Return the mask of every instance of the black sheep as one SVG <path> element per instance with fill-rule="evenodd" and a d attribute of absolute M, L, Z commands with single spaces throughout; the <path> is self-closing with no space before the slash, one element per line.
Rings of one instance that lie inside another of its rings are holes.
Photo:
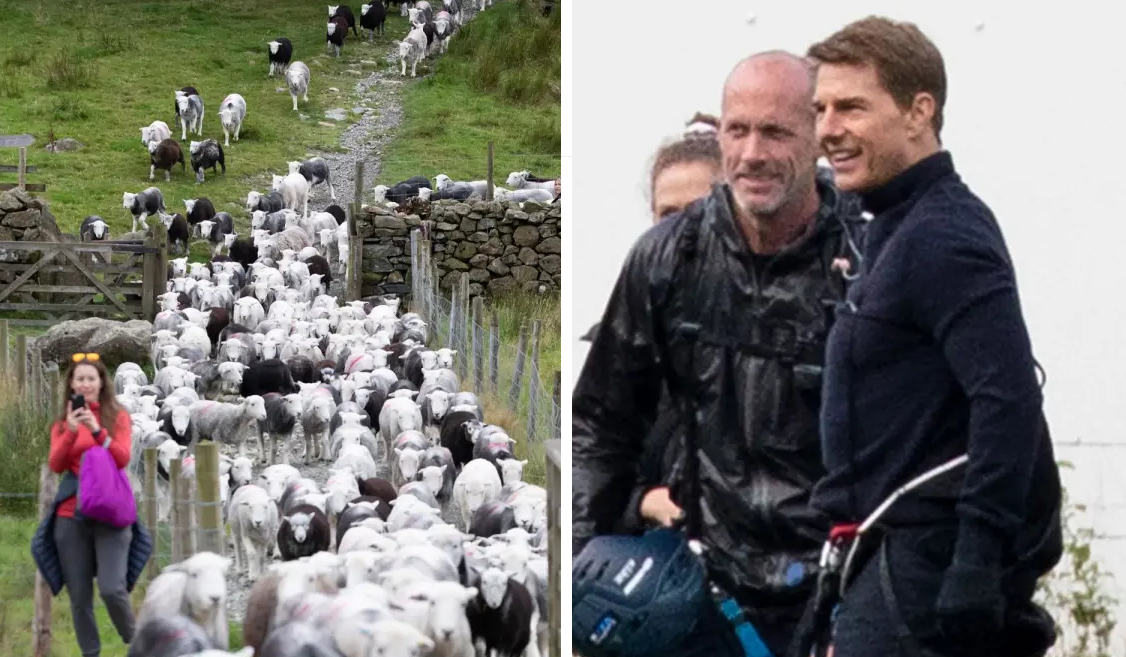
<path fill-rule="evenodd" d="M 192 426 L 190 420 L 190 416 L 187 424 L 182 432 L 177 430 L 173 421 L 173 415 L 176 407 L 172 406 L 168 406 L 161 409 L 158 415 L 157 419 L 161 424 L 160 430 L 168 434 L 178 444 L 186 447 L 192 442 L 193 436 Z"/>
<path fill-rule="evenodd" d="M 467 532 L 478 537 L 488 537 L 503 534 L 509 530 L 519 526 L 515 519 L 513 507 L 502 502 L 494 501 L 480 505 L 473 514 L 470 525 Z"/>
<path fill-rule="evenodd" d="M 251 364 L 245 371 L 240 385 L 239 396 L 246 397 L 252 395 L 264 395 L 268 393 L 289 394 L 299 392 L 299 388 L 295 384 L 287 365 L 278 358 L 259 361 Z"/>
<path fill-rule="evenodd" d="M 389 504 L 393 500 L 397 499 L 397 493 L 393 485 L 385 479 L 373 478 L 363 479 L 357 476 L 357 482 L 359 490 L 361 496 L 373 496 L 383 500 Z"/>
<path fill-rule="evenodd" d="M 289 441 L 296 426 L 299 418 L 289 406 L 288 400 L 281 394 L 270 392 L 262 396 L 266 412 L 266 419 L 257 421 L 259 440 L 264 449 L 260 457 L 261 462 L 276 462 L 276 453 L 280 442 L 281 449 L 289 449 Z M 270 435 L 270 446 L 266 446 L 265 433 Z"/>
<path fill-rule="evenodd" d="M 347 32 L 347 21 L 345 17 L 339 16 L 330 19 L 327 26 L 326 41 L 326 47 L 334 51 L 336 57 L 339 57 L 345 41 Z"/>
<path fill-rule="evenodd" d="M 333 204 L 327 207 L 324 211 L 333 215 L 336 220 L 338 225 L 343 224 L 347 218 L 345 210 L 338 205 Z"/>
<path fill-rule="evenodd" d="M 188 617 L 178 614 L 168 616 L 154 615 L 138 627 L 130 642 L 126 657 L 147 657 L 173 655 L 188 655 L 213 649 L 212 640 L 205 630 Z"/>
<path fill-rule="evenodd" d="M 215 217 L 216 211 L 212 202 L 207 197 L 200 197 L 202 198 L 185 200 L 185 207 L 188 213 L 186 216 L 188 222 L 191 226 L 195 226 L 202 221 L 211 220 Z"/>
<path fill-rule="evenodd" d="M 350 527 L 368 518 L 378 518 L 385 521 L 389 516 L 391 508 L 385 501 L 376 498 L 366 500 L 360 499 L 350 501 L 340 515 L 337 521 L 337 541 L 336 546 L 339 550 L 341 539 Z M 368 505 L 360 505 L 359 502 L 375 502 L 370 509 Z"/>
<path fill-rule="evenodd" d="M 237 237 L 229 249 L 229 255 L 232 260 L 241 264 L 245 270 L 249 270 L 251 264 L 257 260 L 257 249 L 250 238 L 244 237 Z"/>
<path fill-rule="evenodd" d="M 320 376 L 320 382 L 328 384 L 335 375 L 336 369 L 336 362 L 326 359 L 316 363 L 315 368 Z"/>
<path fill-rule="evenodd" d="M 209 355 L 214 357 L 214 353 L 218 348 L 219 342 L 219 338 L 222 332 L 230 323 L 230 314 L 226 308 L 219 307 L 210 309 L 210 314 L 206 330 L 209 338 L 213 346 L 213 353 Z"/>
<path fill-rule="evenodd" d="M 422 349 L 416 349 L 408 353 L 404 365 L 405 379 L 409 381 L 416 386 L 421 386 L 424 380 L 422 366 L 421 353 Z"/>
<path fill-rule="evenodd" d="M 384 200 L 400 203 L 409 198 L 418 196 L 418 191 L 420 187 L 430 188 L 430 179 L 420 176 L 416 176 L 398 183 L 386 189 L 383 195 Z"/>
<path fill-rule="evenodd" d="M 390 352 L 387 356 L 387 365 L 397 377 L 401 379 L 405 378 L 405 364 L 403 358 L 404 354 L 411 348 L 409 345 L 399 342 L 394 342 L 384 348 L 384 350 Z"/>
<path fill-rule="evenodd" d="M 386 20 L 386 8 L 383 4 L 382 0 L 370 0 L 370 4 L 363 4 L 361 7 L 361 13 L 360 24 L 362 28 L 369 31 L 369 41 L 373 41 L 376 29 L 378 29 L 380 37 L 384 35 L 384 28 Z"/>
<path fill-rule="evenodd" d="M 314 364 L 312 360 L 304 356 L 295 356 L 285 362 L 290 371 L 292 377 L 295 382 L 312 383 L 316 383 L 316 373 Z"/>
<path fill-rule="evenodd" d="M 269 75 L 272 77 L 276 73 L 284 73 L 290 63 L 292 55 L 292 45 L 289 39 L 284 37 L 279 37 L 267 43 L 268 45 Z"/>
<path fill-rule="evenodd" d="M 181 310 L 187 308 L 192 307 L 192 303 L 190 298 L 188 294 L 184 292 L 179 292 L 177 298 L 178 308 L 176 309 Z"/>
<path fill-rule="evenodd" d="M 365 405 L 365 411 L 370 418 L 375 418 L 378 425 L 378 419 L 385 403 L 388 398 L 388 392 L 379 387 L 375 387 L 371 392 Z"/>
<path fill-rule="evenodd" d="M 175 163 L 181 164 L 182 171 L 186 171 L 185 162 L 180 144 L 174 139 L 168 138 L 157 142 L 150 142 L 148 146 L 150 154 L 150 181 L 154 180 L 155 170 L 160 169 L 165 170 L 166 181 L 170 181 L 170 173 Z"/>
<path fill-rule="evenodd" d="M 447 414 L 443 420 L 440 431 L 440 445 L 450 450 L 456 465 L 459 469 L 474 458 L 474 444 L 469 432 L 471 426 L 479 426 L 479 421 L 474 413 L 470 411 L 454 411 Z"/>
<path fill-rule="evenodd" d="M 193 168 L 198 183 L 204 182 L 204 169 L 209 168 L 218 174 L 218 167 L 222 166 L 222 172 L 225 176 L 225 158 L 222 145 L 214 139 L 208 139 L 201 142 L 193 142 L 190 155 Z"/>
<path fill-rule="evenodd" d="M 279 212 L 285 208 L 285 203 L 284 198 L 280 192 L 276 190 L 272 190 L 265 195 L 259 194 L 257 204 L 253 206 L 248 206 L 248 211 L 260 210 L 268 213 Z"/>
<path fill-rule="evenodd" d="M 241 324 L 230 322 L 219 335 L 219 338 L 216 344 L 220 344 L 236 334 L 243 333 L 250 335 L 253 335 L 253 330 Z"/>
<path fill-rule="evenodd" d="M 530 641 L 535 641 L 536 637 L 532 636 L 531 620 L 536 608 L 535 602 L 527 589 L 511 577 L 507 577 L 506 588 L 499 606 L 493 609 L 487 605 L 484 590 L 484 580 L 478 587 L 478 595 L 467 604 L 466 612 L 474 642 L 479 639 L 484 641 L 486 648 L 486 654 L 493 654 L 513 656 L 522 654 Z"/>
<path fill-rule="evenodd" d="M 103 218 L 97 215 L 90 215 L 83 220 L 80 227 L 80 239 L 85 242 L 88 241 L 105 241 L 109 236 L 109 232 L 108 225 Z"/>
<path fill-rule="evenodd" d="M 352 29 L 354 36 L 359 36 L 356 25 L 355 17 L 351 9 L 346 5 L 338 5 L 333 8 L 336 10 L 329 15 L 330 21 L 335 18 L 341 17 L 345 19 L 347 27 Z M 347 29 L 346 27 L 345 32 L 346 34 Z"/>
<path fill-rule="evenodd" d="M 327 290 L 329 285 L 332 282 L 331 269 L 327 260 L 324 256 L 318 255 L 314 255 L 307 259 L 305 262 L 309 270 L 310 274 L 322 274 L 321 282 Z"/>
<path fill-rule="evenodd" d="M 179 253 L 187 253 L 189 246 L 190 231 L 187 219 L 181 213 L 174 213 L 168 229 L 168 240 L 169 246 L 176 246 Z"/>
<path fill-rule="evenodd" d="M 283 561 L 289 561 L 329 550 L 331 542 L 329 522 L 324 513 L 317 507 L 309 504 L 300 504 L 295 507 L 290 514 L 282 518 L 277 537 L 277 544 Z"/>
<path fill-rule="evenodd" d="M 404 379 L 400 379 L 400 380 L 391 385 L 387 392 L 388 396 L 399 390 L 410 390 L 417 393 L 419 390 L 419 386 L 408 380 Z"/>

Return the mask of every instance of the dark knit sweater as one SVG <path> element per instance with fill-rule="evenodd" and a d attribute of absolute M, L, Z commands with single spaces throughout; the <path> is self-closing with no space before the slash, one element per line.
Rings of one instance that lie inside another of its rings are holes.
<path fill-rule="evenodd" d="M 1013 268 L 1000 228 L 988 207 L 961 181 L 947 152 L 939 152 L 921 161 L 863 199 L 865 209 L 873 214 L 863 248 L 862 277 L 851 289 L 828 339 L 821 422 L 823 456 L 828 473 L 815 489 L 811 504 L 838 523 L 861 521 L 900 486 L 929 469 L 969 451 L 969 463 L 896 503 L 884 518 L 889 527 L 941 522 L 961 525 L 954 561 L 993 565 L 1004 559 L 1009 538 L 1026 520 L 1030 485 L 1042 429 L 1041 398 L 1028 334 L 1021 310 Z"/>

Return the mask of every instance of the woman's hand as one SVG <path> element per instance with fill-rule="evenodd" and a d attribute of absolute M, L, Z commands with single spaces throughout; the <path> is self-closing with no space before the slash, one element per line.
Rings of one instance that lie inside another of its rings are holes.
<path fill-rule="evenodd" d="M 68 400 L 68 412 L 66 418 L 66 422 L 68 429 L 72 432 L 76 432 L 81 418 L 81 413 L 86 409 L 76 409 L 71 406 Z"/>
<path fill-rule="evenodd" d="M 667 527 L 671 526 L 674 521 L 683 517 L 683 511 L 672 501 L 667 487 L 660 487 L 651 490 L 643 498 L 640 507 L 640 513 L 642 517 Z"/>
<path fill-rule="evenodd" d="M 80 415 L 79 418 L 79 422 L 89 428 L 92 433 L 96 433 L 100 427 L 98 420 L 94 413 L 87 407 L 79 410 Z"/>

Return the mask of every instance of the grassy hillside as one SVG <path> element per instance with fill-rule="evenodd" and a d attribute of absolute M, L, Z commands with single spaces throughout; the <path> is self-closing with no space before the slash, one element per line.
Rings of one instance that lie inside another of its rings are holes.
<path fill-rule="evenodd" d="M 174 90 L 190 84 L 199 90 L 205 105 L 202 137 L 189 135 L 189 141 L 223 137 L 217 108 L 228 93 L 241 93 L 249 106 L 239 141 L 226 148 L 227 176 L 208 173 L 206 183 L 197 187 L 189 162 L 185 173 L 176 167 L 168 184 L 159 171 L 153 184 L 162 189 L 168 208 L 183 211 L 182 199 L 207 195 L 219 210 L 237 211 L 250 188 L 268 186 L 270 173 L 285 173 L 285 161 L 304 158 L 313 151 L 337 150 L 339 133 L 349 123 L 326 120 L 325 110 L 353 107 L 351 94 L 358 78 L 382 66 L 390 42 L 406 31 L 406 19 L 394 16 L 375 45 L 350 39 L 338 61 L 325 53 L 326 5 L 299 0 L 194 0 L 190 2 L 55 0 L 0 0 L 4 36 L 0 41 L 0 134 L 30 133 L 38 140 L 29 150 L 28 162 L 40 169 L 28 182 L 47 182 L 50 205 L 63 231 L 76 231 L 84 216 L 101 214 L 116 232 L 129 231 L 131 221 L 121 205 L 122 192 L 148 188 L 149 157 L 140 141 L 140 128 L 158 119 L 167 122 L 178 142 L 181 130 L 173 124 Z M 308 104 L 299 102 L 300 121 L 288 93 L 275 90 L 286 85 L 282 77 L 269 78 L 266 42 L 283 35 L 294 43 L 294 59 L 308 63 L 312 74 Z M 87 145 L 78 152 L 53 154 L 43 150 L 51 130 L 57 138 L 72 137 Z M 0 149 L 0 163 L 16 164 L 16 150 Z M 15 181 L 10 173 L 1 179 Z"/>
<path fill-rule="evenodd" d="M 523 0 L 509 0 L 499 3 L 471 21 L 452 38 L 447 56 L 436 61 L 434 75 L 403 90 L 404 117 L 397 136 L 386 149 L 378 181 L 389 184 L 420 174 L 431 176 L 443 172 L 455 179 L 484 179 L 487 171 L 487 142 L 494 140 L 494 168 L 500 185 L 510 171 L 527 169 L 540 176 L 557 176 L 560 172 L 561 116 L 561 19 L 559 10 L 546 19 L 539 11 L 540 3 Z"/>

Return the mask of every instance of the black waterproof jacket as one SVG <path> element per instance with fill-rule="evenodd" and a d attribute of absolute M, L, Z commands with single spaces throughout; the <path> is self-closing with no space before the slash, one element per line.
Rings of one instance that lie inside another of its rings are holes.
<path fill-rule="evenodd" d="M 685 423 L 682 407 L 686 382 L 698 386 L 700 479 L 703 534 L 711 577 L 744 605 L 783 605 L 804 602 L 812 586 L 818 557 L 829 524 L 807 506 L 811 487 L 823 474 L 818 426 L 824 346 L 834 307 L 844 296 L 846 281 L 832 266 L 834 258 L 849 258 L 853 273 L 859 269 L 845 235 L 859 241 L 863 226 L 857 201 L 839 193 L 823 175 L 817 182 L 823 203 L 808 234 L 775 256 L 754 255 L 733 216 L 729 187 L 717 184 L 709 196 L 651 228 L 635 244 L 625 262 L 602 319 L 593 332 L 590 349 L 573 394 L 573 550 L 576 555 L 593 535 L 620 532 L 623 519 L 636 514 L 644 479 L 680 460 Z M 682 321 L 702 325 L 694 358 L 671 339 Z M 688 502 L 677 495 L 681 472 L 663 472 L 682 509 Z"/>

